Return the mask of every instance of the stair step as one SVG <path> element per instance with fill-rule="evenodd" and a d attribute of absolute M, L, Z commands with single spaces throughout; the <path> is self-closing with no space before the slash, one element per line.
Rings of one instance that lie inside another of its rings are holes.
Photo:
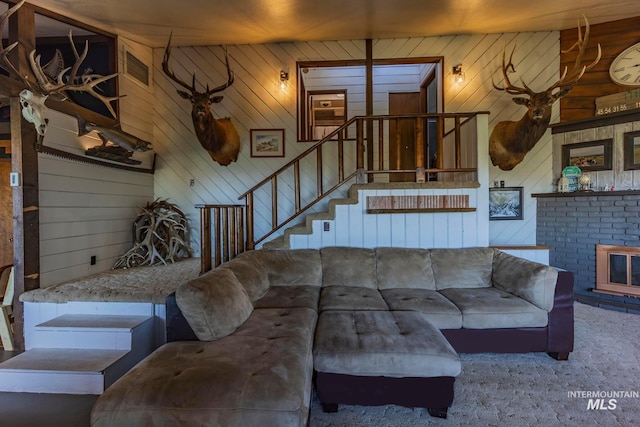
<path fill-rule="evenodd" d="M 68 348 L 130 350 L 136 330 L 149 330 L 153 325 L 153 317 L 142 316 L 97 315 L 75 314 L 66 314 L 34 326 L 32 348 Z"/>
<path fill-rule="evenodd" d="M 131 360 L 129 351 L 117 350 L 112 350 L 37 348 L 26 351 L 0 364 L 0 391 L 7 392 L 52 393 L 81 394 L 100 394 L 110 385 L 133 366 L 136 363 Z"/>

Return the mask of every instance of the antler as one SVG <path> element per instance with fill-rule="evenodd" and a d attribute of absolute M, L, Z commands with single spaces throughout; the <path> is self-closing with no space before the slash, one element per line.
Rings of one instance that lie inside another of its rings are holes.
<path fill-rule="evenodd" d="M 117 116 L 111 104 L 112 101 L 118 100 L 121 96 L 108 97 L 101 94 L 96 91 L 96 86 L 115 77 L 119 74 L 115 73 L 105 76 L 94 74 L 81 76 L 78 80 L 77 72 L 88 53 L 88 39 L 85 43 L 85 47 L 81 55 L 79 55 L 74 43 L 71 30 L 68 35 L 76 60 L 73 66 L 63 69 L 54 79 L 50 79 L 44 71 L 40 61 L 40 55 L 36 55 L 35 51 L 32 51 L 29 56 L 31 68 L 37 81 L 39 92 L 45 95 L 62 95 L 65 99 L 67 98 L 66 91 L 73 91 L 88 92 L 94 97 L 100 100 L 107 108 L 114 118 Z M 65 75 L 70 69 L 71 71 L 65 82 Z"/>
<path fill-rule="evenodd" d="M 162 68 L 165 74 L 172 80 L 192 93 L 198 93 L 196 86 L 196 76 L 195 71 L 192 75 L 192 81 L 191 86 L 184 81 L 178 78 L 170 68 L 169 63 L 171 51 L 171 45 L 172 33 L 171 33 L 166 47 L 162 64 Z M 228 54 L 228 50 L 225 46 L 225 59 L 228 77 L 228 79 L 226 83 L 216 87 L 209 89 L 208 84 L 204 94 L 208 96 L 221 91 L 233 84 L 234 80 L 234 73 L 230 68 Z"/>
<path fill-rule="evenodd" d="M 505 64 L 506 43 L 502 54 L 502 64 L 501 69 L 503 77 L 504 82 L 506 83 L 506 87 L 499 87 L 492 81 L 493 87 L 498 90 L 505 91 L 510 94 L 516 95 L 523 94 L 533 95 L 533 91 L 522 81 L 524 87 L 519 87 L 512 84 L 508 76 L 508 72 L 515 72 L 515 68 L 512 62 L 512 58 L 516 47 L 515 43 L 509 58 L 509 62 Z"/>
<path fill-rule="evenodd" d="M 572 70 L 570 72 L 566 66 L 561 77 L 557 82 L 548 89 L 549 92 L 556 88 L 572 87 L 584 74 L 584 73 L 592 68 L 598 63 L 601 58 L 602 53 L 600 44 L 597 45 L 598 53 L 595 59 L 591 64 L 581 66 L 582 60 L 587 46 L 590 30 L 590 26 L 587 17 L 583 15 L 585 25 L 584 38 L 583 36 L 579 19 L 578 20 L 578 40 L 569 49 L 560 51 L 563 53 L 567 53 L 573 50 L 577 47 L 578 51 Z"/>

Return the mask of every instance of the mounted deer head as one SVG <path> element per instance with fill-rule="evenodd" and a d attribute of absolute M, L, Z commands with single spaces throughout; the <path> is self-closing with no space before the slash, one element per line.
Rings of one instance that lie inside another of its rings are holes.
<path fill-rule="evenodd" d="M 560 79 L 543 92 L 535 92 L 522 81 L 522 87 L 515 86 L 510 81 L 508 74 L 515 71 L 512 59 L 515 50 L 515 46 L 511 53 L 508 63 L 505 63 L 505 50 L 503 50 L 501 71 L 504 81 L 504 87 L 500 87 L 493 83 L 495 89 L 514 95 L 525 95 L 528 97 L 516 97 L 512 100 L 517 104 L 526 106 L 528 110 L 518 122 L 508 121 L 499 122 L 494 128 L 489 138 L 489 153 L 493 164 L 503 170 L 511 170 L 522 161 L 525 156 L 534 146 L 545 132 L 551 119 L 552 105 L 559 99 L 567 95 L 584 73 L 594 67 L 599 61 L 601 57 L 601 48 L 598 43 L 598 53 L 596 59 L 588 65 L 581 65 L 588 40 L 590 28 L 586 16 L 584 16 L 585 23 L 584 38 L 578 21 L 578 41 L 568 49 L 561 53 L 566 53 L 578 47 L 577 55 L 573 68 L 569 71 L 566 66 Z"/>
<path fill-rule="evenodd" d="M 49 77 L 40 63 L 40 55 L 36 55 L 35 50 L 29 53 L 29 61 L 35 82 L 31 81 L 29 76 L 22 75 L 13 65 L 8 58 L 9 53 L 18 45 L 17 41 L 6 47 L 0 43 L 0 66 L 13 77 L 19 79 L 25 88 L 18 94 L 22 108 L 22 115 L 28 122 L 34 124 L 37 133 L 41 136 L 45 134 L 47 126 L 45 100 L 51 96 L 63 101 L 68 99 L 66 92 L 71 91 L 87 92 L 104 103 L 114 118 L 117 117 L 110 102 L 121 97 L 107 97 L 95 91 L 98 84 L 116 77 L 118 73 L 105 76 L 94 74 L 85 73 L 78 76 L 78 71 L 88 52 L 88 41 L 86 41 L 84 51 L 79 55 L 74 43 L 71 32 L 69 32 L 69 38 L 76 61 L 72 67 L 64 68 L 55 77 Z M 23 0 L 7 10 L 0 17 L 0 35 L 4 27 L 10 16 L 24 4 L 25 0 Z"/>
<path fill-rule="evenodd" d="M 196 87 L 196 76 L 194 71 L 191 86 L 175 76 L 169 66 L 169 62 L 171 50 L 171 35 L 165 51 L 162 68 L 166 76 L 189 91 L 176 90 L 182 98 L 191 100 L 192 106 L 191 114 L 196 135 L 203 148 L 208 152 L 212 159 L 224 167 L 237 160 L 240 147 L 240 139 L 237 131 L 229 118 L 214 119 L 210 107 L 212 103 L 219 103 L 224 97 L 212 95 L 223 90 L 232 85 L 234 81 L 234 75 L 229 66 L 228 53 L 225 48 L 225 57 L 228 79 L 225 84 L 209 89 L 208 84 L 205 92 L 197 92 Z"/>

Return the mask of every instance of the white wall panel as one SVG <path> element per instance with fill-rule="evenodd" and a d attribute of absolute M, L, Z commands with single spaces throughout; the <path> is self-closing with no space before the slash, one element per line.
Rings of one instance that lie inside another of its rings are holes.
<path fill-rule="evenodd" d="M 160 68 L 164 49 L 154 49 L 154 140 L 160 157 L 154 184 L 155 197 L 167 197 L 182 207 L 192 220 L 194 246 L 199 246 L 196 203 L 237 203 L 236 197 L 307 148 L 309 143 L 296 142 L 296 92 L 295 71 L 296 61 L 351 59 L 365 59 L 365 42 L 361 40 L 334 42 L 284 43 L 229 46 L 231 67 L 235 72 L 235 83 L 223 92 L 224 100 L 214 106 L 214 116 L 231 116 L 241 136 L 242 148 L 238 161 L 225 168 L 214 163 L 200 146 L 193 133 L 190 115 L 190 103 L 179 98 L 175 92 L 176 86 L 165 77 Z M 518 46 L 513 59 L 517 71 L 511 81 L 519 81 L 520 76 L 534 90 L 546 90 L 559 76 L 559 32 L 555 32 L 459 35 L 404 39 L 373 40 L 374 59 L 390 58 L 444 56 L 444 103 L 446 112 L 489 111 L 488 132 L 498 121 L 520 119 L 526 109 L 513 103 L 510 95 L 493 89 L 492 80 L 499 84 L 502 51 L 506 44 L 508 53 L 515 42 Z M 523 186 L 525 190 L 525 217 L 523 221 L 499 221 L 483 223 L 491 244 L 535 244 L 535 205 L 529 194 L 552 190 L 551 167 L 551 137 L 548 131 L 519 166 L 507 173 L 489 165 L 488 182 L 504 179 L 506 186 Z M 187 80 L 195 70 L 199 84 L 219 85 L 226 79 L 222 48 L 216 46 L 173 48 L 172 65 L 176 74 Z M 286 158 L 255 159 L 249 156 L 249 133 L 251 128 L 284 128 L 286 137 Z M 266 195 L 256 200 L 259 235 L 270 222 L 270 197 Z M 304 167 L 302 171 L 304 192 L 313 193 L 315 188 L 315 168 Z M 467 79 L 461 84 L 454 84 L 450 68 L 458 63 L 462 64 Z M 280 69 L 288 70 L 292 76 L 285 94 L 278 87 L 278 74 Z M 449 245 L 449 239 L 441 233 L 430 233 L 428 246 Z M 386 234 L 391 228 L 391 222 L 376 218 L 377 233 Z M 283 206 L 292 203 L 292 196 L 284 193 L 285 185 L 281 185 Z M 384 109 L 385 95 L 376 95 L 378 108 Z M 363 238 L 362 244 L 371 245 L 371 229 Z M 558 121 L 557 105 L 553 111 L 552 122 Z M 339 233 L 331 243 L 339 244 L 343 235 Z M 486 150 L 478 154 L 479 160 L 488 157 Z M 472 242 L 465 234 L 461 243 L 465 245 Z M 195 178 L 196 186 L 188 187 L 188 181 Z M 331 170 L 330 156 L 325 156 L 325 162 Z M 369 230 L 374 221 L 367 218 L 366 223 Z M 420 226 L 440 227 L 423 223 L 420 218 Z M 325 208 L 325 203 L 314 211 Z M 488 193 L 486 186 L 480 190 Z M 487 207 L 481 200 L 479 206 Z"/>

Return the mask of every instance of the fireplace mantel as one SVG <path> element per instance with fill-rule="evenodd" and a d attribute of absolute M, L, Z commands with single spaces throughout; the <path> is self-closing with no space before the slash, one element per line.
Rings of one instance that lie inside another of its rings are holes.
<path fill-rule="evenodd" d="M 594 197 L 619 196 L 636 195 L 640 195 L 640 190 L 622 190 L 620 191 L 581 191 L 567 192 L 537 193 L 532 194 L 531 197 L 540 198 L 570 197 Z"/>

